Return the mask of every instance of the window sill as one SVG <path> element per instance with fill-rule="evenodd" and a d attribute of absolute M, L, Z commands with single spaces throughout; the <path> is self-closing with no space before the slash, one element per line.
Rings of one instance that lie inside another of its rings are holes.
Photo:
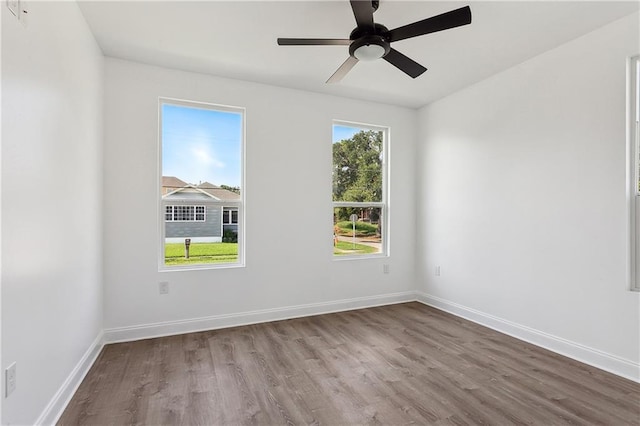
<path fill-rule="evenodd" d="M 333 255 L 333 261 L 346 261 L 353 260 L 378 259 L 387 258 L 390 256 L 385 253 L 376 253 L 378 254 L 358 255 Z"/>
<path fill-rule="evenodd" d="M 200 265 L 196 264 L 192 265 L 176 266 L 166 267 L 168 266 L 159 266 L 158 272 L 162 273 L 169 272 L 180 272 L 193 271 L 212 270 L 231 269 L 244 268 L 247 266 L 243 263 L 230 263 L 228 264 L 202 264 Z"/>

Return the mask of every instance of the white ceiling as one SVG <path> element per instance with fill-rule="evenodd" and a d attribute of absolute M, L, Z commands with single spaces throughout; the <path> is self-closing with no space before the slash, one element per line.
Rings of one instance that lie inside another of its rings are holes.
<path fill-rule="evenodd" d="M 485 1 L 450 2 L 381 0 L 373 19 L 391 29 L 469 4 L 474 18 L 471 25 L 393 43 L 393 47 L 425 66 L 429 70 L 414 80 L 383 60 L 360 62 L 339 84 L 325 84 L 326 80 L 348 56 L 348 46 L 277 46 L 277 37 L 347 38 L 356 24 L 348 1 L 236 1 L 104 1 L 80 1 L 81 10 L 105 55 L 172 68 L 226 77 L 410 107 L 420 107 L 640 9 L 637 1 L 568 2 L 550 1 Z"/>

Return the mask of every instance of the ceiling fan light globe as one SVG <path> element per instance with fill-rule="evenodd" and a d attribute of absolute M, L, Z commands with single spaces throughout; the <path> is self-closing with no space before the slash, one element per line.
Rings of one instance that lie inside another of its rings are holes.
<path fill-rule="evenodd" d="M 354 50 L 354 55 L 358 60 L 363 61 L 370 61 L 382 58 L 387 52 L 385 48 L 377 44 L 371 44 L 367 45 L 363 45 Z"/>

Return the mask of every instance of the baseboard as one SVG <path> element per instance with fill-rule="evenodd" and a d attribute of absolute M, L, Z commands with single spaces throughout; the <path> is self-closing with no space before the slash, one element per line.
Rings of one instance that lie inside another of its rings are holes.
<path fill-rule="evenodd" d="M 450 301 L 421 292 L 416 292 L 416 300 L 424 304 L 466 319 L 492 329 L 576 360 L 631 380 L 640 383 L 640 365 L 631 361 L 558 337 L 506 320 L 484 313 Z"/>
<path fill-rule="evenodd" d="M 404 292 L 340 300 L 327 302 L 307 304 L 280 308 L 260 310 L 175 321 L 146 324 L 135 326 L 105 329 L 104 334 L 104 343 L 124 342 L 194 332 L 210 330 L 268 322 L 365 308 L 414 301 L 416 300 L 416 294 L 412 291 Z"/>
<path fill-rule="evenodd" d="M 96 360 L 104 345 L 103 340 L 103 332 L 101 331 L 59 389 L 36 421 L 35 425 L 55 425 L 88 372 Z"/>

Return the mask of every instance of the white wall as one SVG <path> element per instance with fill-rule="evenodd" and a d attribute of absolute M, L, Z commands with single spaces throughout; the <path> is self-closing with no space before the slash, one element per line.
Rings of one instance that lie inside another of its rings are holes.
<path fill-rule="evenodd" d="M 119 328 L 275 309 L 275 317 L 303 312 L 285 309 L 295 306 L 410 292 L 414 287 L 414 233 L 415 207 L 413 192 L 417 112 L 413 110 L 154 67 L 108 58 L 106 62 L 105 116 L 105 326 L 108 338 L 121 338 L 167 332 L 163 327 L 138 334 L 112 334 L 114 328 Z M 158 100 L 160 96 L 246 107 L 246 268 L 171 272 L 158 272 Z M 387 259 L 332 261 L 331 164 L 332 119 L 391 126 L 391 257 Z M 170 281 L 170 294 L 158 295 L 158 281 Z M 215 326 L 216 322 L 205 322 L 179 329 Z M 390 274 L 383 275 L 383 263 L 390 264 Z"/>
<path fill-rule="evenodd" d="M 48 409 L 56 409 L 59 405 L 50 406 L 57 394 L 102 330 L 102 200 L 102 179 L 101 175 L 103 58 L 76 4 L 71 2 L 29 2 L 28 27 L 22 26 L 2 3 L 0 8 L 2 17 L 2 242 L 2 372 L 12 362 L 17 361 L 17 390 L 5 400 L 3 379 L 2 424 L 32 424 Z"/>
<path fill-rule="evenodd" d="M 634 14 L 543 54 L 420 110 L 418 223 L 419 233 L 417 266 L 420 287 L 429 301 L 444 307 L 501 324 L 559 345 L 609 363 L 608 369 L 629 369 L 617 372 L 638 378 L 640 322 L 639 294 L 628 291 L 625 109 L 626 57 L 639 53 L 639 15 Z M 441 265 L 441 276 L 434 276 L 435 266 Z"/>

